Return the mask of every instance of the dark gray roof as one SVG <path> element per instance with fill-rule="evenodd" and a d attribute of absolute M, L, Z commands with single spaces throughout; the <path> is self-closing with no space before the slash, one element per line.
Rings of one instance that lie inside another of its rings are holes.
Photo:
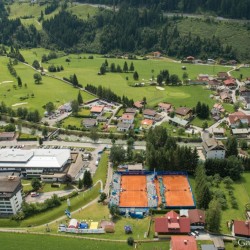
<path fill-rule="evenodd" d="M 217 141 L 217 140 L 213 138 L 210 138 L 208 139 L 202 143 L 202 145 L 206 152 L 216 149 L 214 150 L 221 150 L 225 149 L 223 143 L 221 141 Z"/>
<path fill-rule="evenodd" d="M 96 119 L 84 119 L 83 121 L 83 125 L 86 126 L 94 126 L 96 123 Z"/>
<path fill-rule="evenodd" d="M 205 245 L 201 245 L 201 250 L 217 250 L 217 249 L 214 245 L 210 244 L 203 244 Z"/>
<path fill-rule="evenodd" d="M 118 122 L 117 128 L 121 128 L 128 129 L 131 127 L 131 124 L 120 122 L 119 124 Z"/>
<path fill-rule="evenodd" d="M 15 193 L 22 188 L 21 183 L 21 179 L 19 177 L 15 176 L 0 176 L 0 197 L 3 198 L 8 197 L 8 198 L 12 197 L 13 193 Z"/>

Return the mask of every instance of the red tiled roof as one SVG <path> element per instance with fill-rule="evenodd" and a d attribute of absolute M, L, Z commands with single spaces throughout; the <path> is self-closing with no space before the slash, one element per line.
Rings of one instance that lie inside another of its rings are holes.
<path fill-rule="evenodd" d="M 155 232 L 159 233 L 163 233 L 167 234 L 189 233 L 190 231 L 190 219 L 188 218 L 179 217 L 179 215 L 175 212 L 172 210 L 165 215 L 165 217 L 155 218 Z"/>
<path fill-rule="evenodd" d="M 137 108 L 142 108 L 143 106 L 142 101 L 136 101 L 135 103 L 134 101 L 134 106 Z"/>
<path fill-rule="evenodd" d="M 192 236 L 172 236 L 171 239 L 171 249 L 174 250 L 198 250 L 195 238 Z"/>
<path fill-rule="evenodd" d="M 250 122 L 250 116 L 245 114 L 246 113 L 240 112 L 242 111 L 238 111 L 229 115 L 229 120 L 230 124 L 233 124 L 239 120 L 244 119 L 248 119 L 249 124 Z"/>
<path fill-rule="evenodd" d="M 93 106 L 90 111 L 91 112 L 97 113 L 101 113 L 103 111 L 104 107 L 104 105 L 99 105 L 101 106 Z"/>
<path fill-rule="evenodd" d="M 224 80 L 224 84 L 227 86 L 231 85 L 235 85 L 235 79 L 231 78 L 230 79 Z"/>
<path fill-rule="evenodd" d="M 190 220 L 190 222 L 191 224 L 196 223 L 205 223 L 205 212 L 203 210 L 197 209 L 191 209 L 193 210 L 188 210 L 188 216 Z"/>
<path fill-rule="evenodd" d="M 171 219 L 174 218 L 172 219 L 176 218 L 175 219 L 179 216 L 175 211 L 171 210 L 171 211 L 165 214 L 166 219 L 167 218 L 170 217 Z"/>
<path fill-rule="evenodd" d="M 234 231 L 235 235 L 239 235 L 246 236 L 250 237 L 250 221 L 236 221 L 235 219 L 234 224 Z"/>
<path fill-rule="evenodd" d="M 144 125 L 153 125 L 154 121 L 149 119 L 145 119 L 141 121 L 141 124 Z"/>
<path fill-rule="evenodd" d="M 121 118 L 123 120 L 133 120 L 134 119 L 134 115 L 130 113 L 124 113 Z"/>

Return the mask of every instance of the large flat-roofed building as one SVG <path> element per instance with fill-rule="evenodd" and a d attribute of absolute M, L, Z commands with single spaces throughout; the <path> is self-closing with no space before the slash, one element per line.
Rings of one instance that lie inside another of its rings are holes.
<path fill-rule="evenodd" d="M 7 172 L 12 171 L 18 171 L 24 176 L 29 178 L 36 177 L 40 178 L 40 174 L 45 174 L 62 172 L 71 161 L 70 149 L 33 149 L 29 150 L 13 149 L 2 149 L 0 152 L 0 170 L 3 170 Z"/>
<path fill-rule="evenodd" d="M 22 187 L 20 178 L 16 176 L 0 176 L 0 217 L 16 214 L 21 208 L 22 200 L 22 194 L 21 196 Z"/>

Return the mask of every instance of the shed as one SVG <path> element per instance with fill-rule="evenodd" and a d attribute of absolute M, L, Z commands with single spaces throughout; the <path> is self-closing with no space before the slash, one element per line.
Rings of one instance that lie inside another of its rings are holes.
<path fill-rule="evenodd" d="M 114 223 L 110 221 L 102 220 L 100 223 L 100 227 L 104 229 L 106 233 L 114 233 L 115 231 L 115 227 Z"/>

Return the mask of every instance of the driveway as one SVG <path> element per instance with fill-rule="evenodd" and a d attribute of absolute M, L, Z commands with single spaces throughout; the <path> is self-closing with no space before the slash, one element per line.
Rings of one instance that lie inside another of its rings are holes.
<path fill-rule="evenodd" d="M 59 197 L 67 196 L 68 195 L 75 190 L 73 189 L 69 190 L 53 191 L 52 192 L 40 193 L 40 195 L 36 197 L 31 197 L 31 195 L 28 195 L 25 199 L 26 202 L 29 203 L 37 203 L 35 202 L 41 203 L 45 201 L 45 200 L 50 198 L 55 194 Z"/>

